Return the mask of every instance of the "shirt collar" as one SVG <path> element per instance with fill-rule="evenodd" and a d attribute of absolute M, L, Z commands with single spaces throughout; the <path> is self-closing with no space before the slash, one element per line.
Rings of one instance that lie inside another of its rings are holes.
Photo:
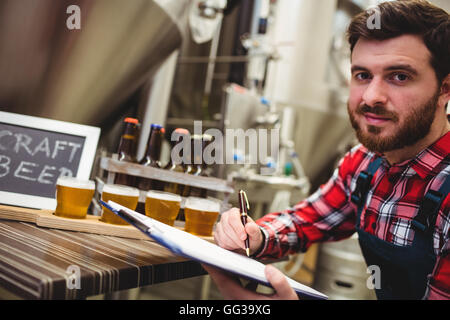
<path fill-rule="evenodd" d="M 450 132 L 448 132 L 431 145 L 418 154 L 411 162 L 411 168 L 422 178 L 424 178 L 430 174 L 433 170 L 444 158 L 448 157 L 450 150 Z"/>

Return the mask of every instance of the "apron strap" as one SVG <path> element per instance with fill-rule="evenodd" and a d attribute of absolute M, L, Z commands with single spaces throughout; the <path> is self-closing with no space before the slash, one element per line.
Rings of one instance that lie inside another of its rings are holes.
<path fill-rule="evenodd" d="M 418 213 L 412 222 L 412 225 L 415 230 L 419 230 L 423 232 L 431 231 L 434 227 L 435 219 L 444 200 L 447 196 L 450 191 L 450 175 L 448 175 L 441 186 L 438 191 L 433 190 L 429 190 L 425 195 L 420 207 Z"/>
<path fill-rule="evenodd" d="M 351 196 L 351 201 L 358 206 L 357 221 L 357 225 L 359 225 L 359 221 L 361 213 L 363 209 L 367 195 L 370 189 L 370 185 L 372 180 L 375 173 L 378 169 L 382 162 L 382 158 L 378 157 L 369 164 L 367 171 L 362 171 L 357 178 L 356 187 L 354 191 Z"/>

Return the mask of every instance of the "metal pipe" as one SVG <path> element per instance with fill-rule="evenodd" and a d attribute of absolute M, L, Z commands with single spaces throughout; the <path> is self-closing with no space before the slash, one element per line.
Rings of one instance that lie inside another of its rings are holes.
<path fill-rule="evenodd" d="M 249 56 L 225 56 L 213 57 L 213 58 L 201 56 L 195 56 L 197 57 L 191 56 L 193 57 L 180 57 L 178 61 L 179 64 L 192 63 L 237 63 L 248 62 L 249 60 Z"/>
<path fill-rule="evenodd" d="M 221 19 L 218 24 L 215 35 L 214 36 L 212 40 L 210 51 L 210 56 L 208 57 L 212 60 L 209 61 L 207 71 L 204 91 L 204 95 L 208 98 L 209 101 L 209 96 L 211 92 L 211 90 L 214 74 L 215 64 L 214 60 L 217 56 L 218 48 L 220 37 L 222 21 L 222 19 Z"/>

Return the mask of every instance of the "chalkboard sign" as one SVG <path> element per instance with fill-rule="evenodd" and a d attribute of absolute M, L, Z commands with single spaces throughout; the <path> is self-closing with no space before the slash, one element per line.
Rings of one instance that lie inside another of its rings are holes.
<path fill-rule="evenodd" d="M 4 112 L 0 112 L 0 203 L 40 209 L 55 209 L 56 205 L 55 195 L 56 181 L 59 176 L 72 176 L 82 179 L 89 179 L 100 133 L 99 128 L 54 120 Z"/>

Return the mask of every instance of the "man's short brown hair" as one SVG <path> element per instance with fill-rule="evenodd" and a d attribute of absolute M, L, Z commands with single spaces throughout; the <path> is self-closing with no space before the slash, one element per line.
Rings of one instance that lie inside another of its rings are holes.
<path fill-rule="evenodd" d="M 355 16 L 348 28 L 347 33 L 349 44 L 352 51 L 360 37 L 369 40 L 385 40 L 397 37 L 405 34 L 418 35 L 422 38 L 431 55 L 431 65 L 435 71 L 439 84 L 450 72 L 450 21 L 449 14 L 444 10 L 424 0 L 407 0 L 403 1 L 384 2 L 380 4 L 375 8 L 369 9 Z M 367 20 L 375 14 L 379 14 L 380 20 L 379 28 L 369 28 Z"/>

